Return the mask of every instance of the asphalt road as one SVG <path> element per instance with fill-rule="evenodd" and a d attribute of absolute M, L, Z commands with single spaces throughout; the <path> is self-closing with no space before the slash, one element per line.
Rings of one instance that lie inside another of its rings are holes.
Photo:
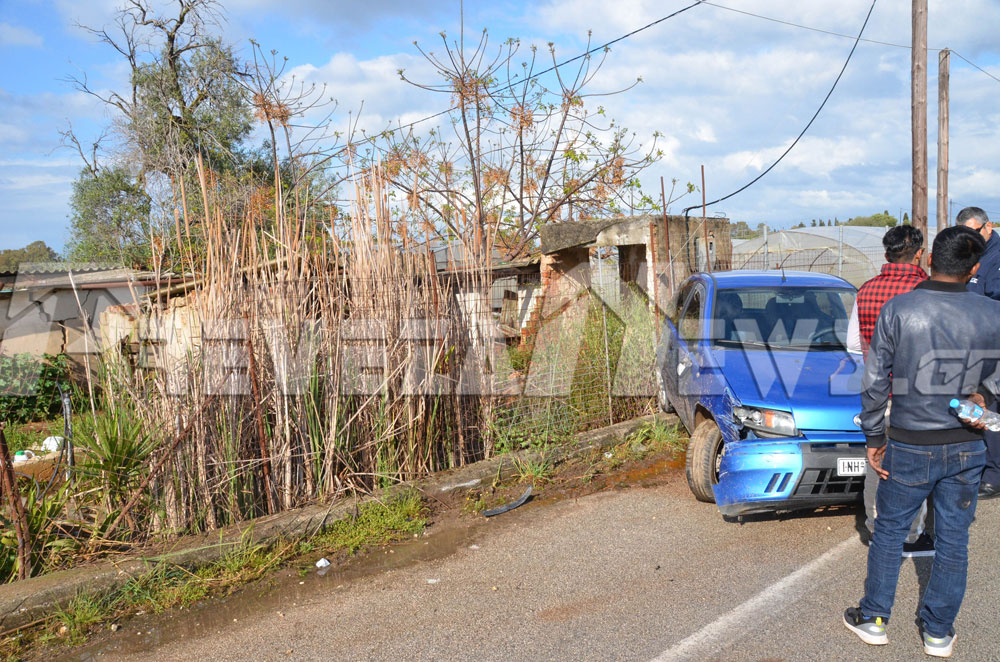
<path fill-rule="evenodd" d="M 919 592 L 930 570 L 930 559 L 904 560 L 888 647 L 868 647 L 842 626 L 841 613 L 861 596 L 867 550 L 859 541 L 854 510 L 726 524 L 712 505 L 694 502 L 679 475 L 666 484 L 599 493 L 578 499 L 533 503 L 470 529 L 435 532 L 366 563 L 387 566 L 371 575 L 284 576 L 267 592 L 260 588 L 169 618 L 137 619 L 102 643 L 80 652 L 75 659 L 172 661 L 177 660 L 505 660 L 689 660 L 706 661 L 853 660 L 905 661 L 925 659 L 914 622 Z M 969 589 L 957 624 L 958 636 L 953 659 L 980 662 L 1000 660 L 1000 554 L 996 550 L 1000 502 L 981 502 L 972 535 Z"/>

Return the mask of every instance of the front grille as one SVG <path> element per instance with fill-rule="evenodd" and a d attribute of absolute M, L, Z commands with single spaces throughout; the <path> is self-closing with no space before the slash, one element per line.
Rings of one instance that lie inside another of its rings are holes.
<path fill-rule="evenodd" d="M 794 491 L 793 496 L 800 497 L 834 495 L 854 495 L 859 494 L 863 491 L 865 476 L 838 476 L 835 469 L 829 468 L 827 469 L 806 469 Z"/>
<path fill-rule="evenodd" d="M 780 492 L 785 490 L 792 476 L 790 472 L 785 473 L 774 473 L 764 491 L 766 493 L 770 493 L 775 491 Z"/>

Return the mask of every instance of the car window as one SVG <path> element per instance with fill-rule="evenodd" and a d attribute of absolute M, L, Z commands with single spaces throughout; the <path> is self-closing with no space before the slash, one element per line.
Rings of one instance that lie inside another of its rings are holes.
<path fill-rule="evenodd" d="M 675 327 L 677 327 L 681 311 L 686 298 L 694 286 L 694 282 L 689 282 L 683 286 L 670 300 L 666 312 L 667 317 Z"/>
<path fill-rule="evenodd" d="M 685 341 L 690 342 L 699 339 L 701 327 L 702 313 L 703 293 L 701 288 L 695 288 L 691 297 L 689 300 L 681 317 L 679 329 L 679 334 Z"/>
<path fill-rule="evenodd" d="M 740 343 L 744 346 L 767 344 L 772 347 L 792 346 L 804 348 L 842 349 L 846 341 L 847 318 L 852 307 L 855 294 L 854 290 L 846 288 L 808 288 L 783 286 L 725 289 L 716 292 L 711 331 L 713 341 L 730 346 Z"/>

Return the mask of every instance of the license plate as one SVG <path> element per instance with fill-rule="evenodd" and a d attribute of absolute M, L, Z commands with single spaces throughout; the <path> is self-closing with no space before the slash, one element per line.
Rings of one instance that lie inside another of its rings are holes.
<path fill-rule="evenodd" d="M 868 461 L 864 458 L 837 458 L 837 476 L 861 476 L 865 474 Z"/>

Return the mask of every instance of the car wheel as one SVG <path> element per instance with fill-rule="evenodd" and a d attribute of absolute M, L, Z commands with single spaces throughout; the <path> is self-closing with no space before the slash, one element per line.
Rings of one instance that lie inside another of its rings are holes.
<path fill-rule="evenodd" d="M 675 413 L 675 409 L 668 399 L 661 372 L 657 369 L 656 374 L 658 403 L 661 411 L 668 414 Z"/>
<path fill-rule="evenodd" d="M 686 462 L 686 475 L 690 490 L 699 501 L 714 503 L 715 499 L 712 486 L 718 483 L 719 467 L 723 445 L 723 440 L 721 432 L 715 422 L 711 420 L 705 420 L 698 425 L 691 436 L 687 449 Z"/>

